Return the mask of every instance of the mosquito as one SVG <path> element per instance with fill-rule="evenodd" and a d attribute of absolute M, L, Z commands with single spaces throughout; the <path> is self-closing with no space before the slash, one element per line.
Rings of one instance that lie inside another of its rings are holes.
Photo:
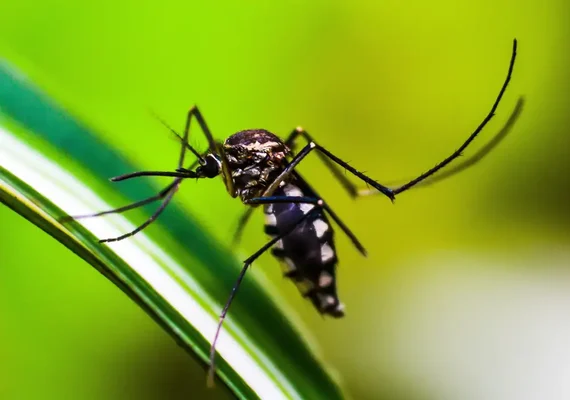
<path fill-rule="evenodd" d="M 270 249 L 284 270 L 284 276 L 292 280 L 303 296 L 309 300 L 319 313 L 336 318 L 344 316 L 344 306 L 338 299 L 335 270 L 338 262 L 331 219 L 346 234 L 358 251 L 365 256 L 366 250 L 355 235 L 297 170 L 300 163 L 311 153 L 315 153 L 349 194 L 354 197 L 372 194 L 381 194 L 394 201 L 397 195 L 421 184 L 429 183 L 429 178 L 459 157 L 492 118 L 511 79 L 517 52 L 516 38 L 513 42 L 511 58 L 506 78 L 490 111 L 475 130 L 456 151 L 432 168 L 406 183 L 393 188 L 383 185 L 360 172 L 316 142 L 306 130 L 300 127 L 295 128 L 284 141 L 266 129 L 249 129 L 240 131 L 228 137 L 223 143 L 215 140 L 200 110 L 195 106 L 189 110 L 182 136 L 161 120 L 161 122 L 182 142 L 176 170 L 170 171 L 139 171 L 110 178 L 115 182 L 143 176 L 155 176 L 174 177 L 173 181 L 156 195 L 119 208 L 93 214 L 68 217 L 78 219 L 120 213 L 157 201 L 161 202 L 157 209 L 146 221 L 131 232 L 113 238 L 101 239 L 101 243 L 119 241 L 134 235 L 148 226 L 157 219 L 170 202 L 184 180 L 222 177 L 228 192 L 232 197 L 239 197 L 248 208 L 239 221 L 233 240 L 238 240 L 254 209 L 262 205 L 265 217 L 265 232 L 271 239 L 243 262 L 243 266 L 219 317 L 219 323 L 211 345 L 208 381 L 213 382 L 215 366 L 216 345 L 224 320 L 232 302 L 249 267 L 257 258 Z M 202 154 L 189 144 L 190 125 L 194 118 L 208 141 L 208 150 Z M 345 175 L 343 171 L 347 171 L 368 185 L 368 189 L 360 190 Z M 189 151 L 198 159 L 188 167 L 184 168 L 185 156 Z M 301 137 L 308 143 L 298 152 L 292 151 Z M 466 162 L 464 168 L 455 168 L 446 178 L 473 164 L 479 159 Z"/>

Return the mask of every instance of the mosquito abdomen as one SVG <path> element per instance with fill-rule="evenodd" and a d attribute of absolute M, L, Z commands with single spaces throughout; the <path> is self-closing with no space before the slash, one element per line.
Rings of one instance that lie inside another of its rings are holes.
<path fill-rule="evenodd" d="M 309 299 L 320 313 L 330 315 L 334 317 L 342 317 L 344 308 L 338 299 L 335 274 L 337 259 L 332 227 L 322 209 L 313 212 L 306 220 L 302 222 L 290 233 L 276 243 L 272 249 L 272 253 L 280 262 L 284 271 L 284 276 L 292 280 L 303 296 Z M 265 230 L 268 235 L 275 237 L 291 228 L 303 216 L 316 206 L 310 204 L 278 203 L 266 205 L 264 209 L 266 219 Z M 301 189 L 291 182 L 275 190 L 274 196 L 305 196 Z"/>

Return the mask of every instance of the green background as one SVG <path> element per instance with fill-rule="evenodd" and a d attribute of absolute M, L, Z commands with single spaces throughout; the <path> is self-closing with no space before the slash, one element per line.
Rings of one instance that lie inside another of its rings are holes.
<path fill-rule="evenodd" d="M 549 320 L 536 324 L 544 310 L 564 309 L 569 303 L 562 286 L 567 278 L 570 207 L 569 63 L 570 5 L 564 1 L 425 2 L 409 1 L 215 2 L 82 2 L 51 1 L 5 1 L 0 17 L 0 55 L 23 71 L 55 100 L 92 127 L 142 169 L 167 169 L 173 167 L 179 146 L 147 112 L 150 108 L 179 129 L 190 106 L 198 103 L 215 136 L 221 139 L 240 129 L 262 127 L 282 136 L 301 124 L 325 147 L 381 182 L 400 182 L 429 168 L 457 147 L 487 113 L 505 76 L 513 37 L 519 40 L 519 56 L 512 81 L 496 116 L 474 146 L 478 148 L 503 126 L 520 95 L 525 95 L 526 106 L 508 138 L 480 165 L 442 184 L 401 195 L 394 206 L 382 196 L 351 201 L 316 159 L 307 160 L 300 168 L 370 250 L 366 260 L 338 233 L 340 295 L 348 310 L 344 321 L 322 320 L 289 282 L 282 281 L 276 261 L 265 255 L 251 273 L 266 275 L 299 314 L 355 399 L 442 397 L 442 393 L 469 394 L 473 399 L 486 398 L 495 390 L 534 385 L 532 369 L 514 373 L 492 385 L 508 368 L 511 352 L 494 351 L 516 338 L 523 343 L 534 343 L 529 327 L 548 333 L 559 327 Z M 0 207 L 0 398 L 114 399 L 133 398 L 229 398 L 223 388 L 203 394 L 204 373 L 130 300 L 81 260 L 8 209 Z M 232 230 L 244 206 L 228 197 L 221 181 L 187 183 L 176 197 L 216 238 L 230 246 Z M 237 253 L 246 257 L 264 242 L 261 214 L 255 216 Z M 536 355 L 521 343 L 520 359 L 531 365 L 541 365 Z M 192 142 L 203 148 L 204 140 L 196 134 Z"/>

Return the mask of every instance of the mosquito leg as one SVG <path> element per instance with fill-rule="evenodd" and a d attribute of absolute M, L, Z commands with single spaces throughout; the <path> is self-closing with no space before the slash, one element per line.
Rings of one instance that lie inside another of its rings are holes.
<path fill-rule="evenodd" d="M 349 171 L 387 196 L 394 201 L 394 197 L 390 189 L 379 184 L 335 156 L 314 142 L 311 141 L 295 156 L 291 162 L 283 171 L 265 190 L 261 197 L 267 197 L 272 195 L 282 181 L 286 180 L 294 172 L 294 168 L 315 148 L 321 153 L 325 155 L 328 162 L 333 161 Z M 354 234 L 350 230 L 339 218 L 330 207 L 326 206 L 327 211 L 335 221 L 348 236 L 360 252 L 366 256 L 366 251 Z M 241 216 L 234 238 L 234 244 L 240 238 L 246 223 L 253 211 L 248 210 Z"/>
<path fill-rule="evenodd" d="M 290 233 L 302 222 L 315 212 L 319 208 L 314 208 L 302 216 L 299 220 L 283 233 L 269 241 L 262 247 L 247 259 L 245 260 L 241 271 L 232 289 L 229 297 L 219 317 L 219 322 L 212 342 L 210 354 L 210 366 L 208 374 L 208 386 L 213 386 L 214 381 L 216 346 L 219 335 L 228 310 L 250 265 L 260 256 L 269 249 L 277 242 Z"/>
<path fill-rule="evenodd" d="M 92 214 L 79 215 L 75 216 L 66 216 L 60 219 L 61 222 L 67 222 L 72 220 L 96 217 L 109 214 L 120 213 L 126 212 L 126 211 L 140 207 L 158 200 L 164 198 L 176 185 L 180 183 L 181 179 L 177 179 L 160 191 L 158 194 L 142 200 L 122 207 L 106 211 L 96 213 Z"/>
<path fill-rule="evenodd" d="M 312 204 L 317 205 L 325 210 L 331 217 L 341 228 L 346 235 L 347 235 L 359 252 L 365 256 L 367 255 L 366 250 L 357 238 L 321 198 L 315 197 L 306 197 L 284 196 L 270 196 L 268 197 L 259 197 L 248 200 L 244 203 L 251 205 L 253 205 L 283 203 L 306 204 Z"/>
<path fill-rule="evenodd" d="M 325 200 L 322 206 L 330 216 L 341 229 L 348 237 L 352 242 L 359 252 L 364 256 L 368 255 L 367 254 L 366 250 L 355 235 L 330 207 Z M 318 194 L 304 179 L 297 171 L 294 171 L 293 174 L 295 176 L 296 180 L 305 190 L 308 189 L 314 197 L 321 198 Z"/>
<path fill-rule="evenodd" d="M 467 169 L 483 159 L 488 154 L 505 138 L 520 115 L 524 105 L 524 99 L 520 97 L 514 109 L 509 118 L 501 130 L 484 146 L 477 152 L 452 168 L 446 170 L 435 176 L 430 177 L 417 185 L 424 186 L 431 185 L 451 177 Z"/>
<path fill-rule="evenodd" d="M 288 203 L 299 204 L 311 204 L 321 206 L 324 204 L 323 200 L 318 198 L 306 196 L 270 196 L 266 197 L 254 197 L 243 202 L 249 205 L 272 204 Z"/>
<path fill-rule="evenodd" d="M 185 128 L 185 132 L 189 131 L 190 123 L 193 115 L 195 117 L 208 142 L 208 148 L 210 153 L 219 155 L 222 160 L 222 173 L 228 192 L 235 198 L 235 190 L 233 186 L 233 182 L 231 178 L 231 174 L 224 151 L 223 146 L 219 143 L 216 142 L 202 114 L 196 105 L 195 105 L 189 110 Z M 188 145 L 186 140 L 186 147 Z"/>
<path fill-rule="evenodd" d="M 189 110 L 185 128 L 186 133 L 189 129 L 191 120 L 193 115 L 195 117 L 203 132 L 208 142 L 210 152 L 215 153 L 217 152 L 217 148 L 216 143 L 201 113 L 196 105 L 195 105 Z"/>
<path fill-rule="evenodd" d="M 187 178 L 196 178 L 196 174 L 192 171 L 184 169 L 182 169 L 175 171 L 139 171 L 118 176 L 109 179 L 113 182 L 117 182 L 125 180 L 142 176 L 159 176 L 174 177 L 182 179 Z"/>
<path fill-rule="evenodd" d="M 241 240 L 242 235 L 246 225 L 254 211 L 255 211 L 255 208 L 251 207 L 250 207 L 246 209 L 246 210 L 241 216 L 239 219 L 238 224 L 233 236 L 232 243 L 233 246 L 237 246 Z"/>
<path fill-rule="evenodd" d="M 359 196 L 358 189 L 355 184 L 350 181 L 346 176 L 343 171 L 328 158 L 321 153 L 317 153 L 319 158 L 325 165 L 348 193 L 352 197 L 354 198 Z M 290 134 L 285 143 L 288 147 L 293 148 L 295 147 L 296 141 L 299 137 L 303 137 L 309 142 L 314 142 L 314 140 L 306 130 L 301 127 L 296 127 Z"/>
<path fill-rule="evenodd" d="M 349 238 L 360 252 L 366 257 L 366 251 L 358 239 L 331 208 L 325 201 L 323 207 L 331 217 Z M 238 225 L 234 233 L 232 245 L 237 245 L 240 241 L 246 225 L 255 209 L 253 207 L 247 209 L 242 215 L 239 220 Z M 302 185 L 306 187 L 318 198 L 320 197 L 315 191 L 295 170 L 294 174 L 297 179 Z M 327 157 L 321 157 L 321 159 L 326 160 L 327 165 L 330 165 L 331 170 L 334 170 L 341 173 L 338 167 L 332 163 Z M 355 197 L 359 196 L 356 186 L 351 183 L 341 174 L 347 183 L 353 188 L 356 195 Z M 375 189 L 373 193 L 379 193 Z M 348 192 L 352 195 L 351 191 Z M 296 130 L 295 132 L 300 132 Z"/>
<path fill-rule="evenodd" d="M 524 106 L 524 98 L 520 97 L 517 102 L 507 121 L 494 137 L 484 146 L 478 150 L 475 154 L 465 158 L 462 162 L 454 166 L 429 177 L 414 187 L 415 188 L 430 186 L 452 177 L 464 171 L 473 166 L 484 158 L 502 142 L 511 131 L 522 111 Z M 361 188 L 357 191 L 359 196 L 366 196 L 378 194 L 376 190 L 369 188 Z M 402 184 L 391 183 L 386 185 L 390 187 L 401 186 Z M 398 181 L 402 182 L 403 180 Z"/>
<path fill-rule="evenodd" d="M 280 183 L 289 177 L 297 166 L 311 151 L 316 150 L 321 153 L 333 162 L 337 164 L 376 189 L 388 197 L 393 201 L 395 198 L 394 194 L 391 189 L 380 184 L 354 168 L 321 146 L 314 142 L 310 142 L 293 158 L 289 164 L 281 173 L 266 189 L 261 197 L 266 197 L 271 194 L 279 187 Z"/>
<path fill-rule="evenodd" d="M 196 164 L 196 162 L 188 169 L 183 168 L 186 151 L 189 150 L 198 158 L 198 162 L 202 164 L 205 163 L 203 156 L 196 151 L 188 142 L 190 123 L 193 115 L 196 117 L 209 142 L 213 142 L 212 136 L 202 116 L 195 105 L 189 111 L 187 117 L 183 136 L 181 136 L 164 121 L 155 115 L 158 120 L 180 139 L 181 143 L 181 149 L 176 171 L 139 171 L 118 176 L 111 178 L 111 181 L 116 182 L 138 177 L 143 176 L 167 176 L 176 178 L 172 183 L 162 190 L 156 195 L 123 207 L 93 214 L 71 217 L 64 217 L 61 221 L 99 216 L 108 214 L 124 212 L 150 203 L 158 200 L 164 198 L 163 202 L 151 217 L 141 225 L 131 232 L 115 238 L 104 239 L 100 240 L 100 243 L 118 241 L 131 236 L 142 230 L 149 225 L 161 214 L 172 198 L 182 180 L 186 178 L 197 178 L 196 174 L 191 170 Z M 210 150 L 216 148 L 211 146 Z"/>
<path fill-rule="evenodd" d="M 429 170 L 405 184 L 392 190 L 395 195 L 403 192 L 423 181 L 443 168 L 462 154 L 462 153 L 477 136 L 491 119 L 494 115 L 497 108 L 511 79 L 517 52 L 517 40 L 514 38 L 512 50 L 512 54 L 506 78 L 491 109 L 485 118 L 475 130 L 460 147 L 449 156 Z"/>
<path fill-rule="evenodd" d="M 511 78 L 516 56 L 517 43 L 516 38 L 513 43 L 513 50 L 508 72 L 506 79 L 496 100 L 490 112 L 476 130 L 464 143 L 463 145 L 450 156 L 430 170 L 416 178 L 405 184 L 393 189 L 394 195 L 398 194 L 418 184 L 431 176 L 457 158 L 481 131 L 493 116 Z M 478 162 L 495 147 L 506 135 L 519 114 L 522 107 L 523 100 L 520 98 L 514 111 L 503 129 L 480 151 L 452 170 L 446 173 L 428 180 L 424 184 L 431 184 L 441 181 L 466 169 Z M 348 179 L 338 167 L 329 159 L 318 152 L 320 158 L 335 177 L 349 194 L 352 198 L 357 197 L 378 194 L 378 191 L 370 188 L 360 189 Z M 301 127 L 297 127 L 291 133 L 285 142 L 287 146 L 293 148 L 298 138 L 303 137 L 309 142 L 314 142 L 310 134 Z"/>
<path fill-rule="evenodd" d="M 182 161 L 180 161 L 177 171 L 186 170 L 184 171 L 192 170 L 199 164 L 204 165 L 205 163 L 204 157 L 209 153 L 212 154 L 216 154 L 221 158 L 222 164 L 222 175 L 228 191 L 233 197 L 237 197 L 235 191 L 231 177 L 231 173 L 224 150 L 223 144 L 215 141 L 202 115 L 196 106 L 193 106 L 188 113 L 185 129 L 185 136 L 182 137 L 165 123 L 162 123 L 166 126 L 177 136 L 182 143 L 184 147 L 192 151 L 199 159 L 195 161 L 187 168 L 182 168 L 181 165 Z M 208 141 L 209 145 L 208 151 L 202 154 L 198 154 L 194 148 L 188 144 L 187 139 L 192 116 L 195 116 L 202 130 Z M 183 159 L 184 149 L 181 149 L 181 160 Z"/>
<path fill-rule="evenodd" d="M 176 192 L 179 185 L 174 185 L 166 195 L 166 196 L 160 205 L 154 213 L 142 224 L 132 231 L 119 237 L 103 239 L 99 240 L 100 243 L 105 243 L 119 241 L 134 235 L 142 230 L 155 221 L 158 216 L 162 213 Z"/>

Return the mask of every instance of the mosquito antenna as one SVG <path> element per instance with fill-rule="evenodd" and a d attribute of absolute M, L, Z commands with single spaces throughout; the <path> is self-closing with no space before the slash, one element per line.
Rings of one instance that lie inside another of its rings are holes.
<path fill-rule="evenodd" d="M 155 113 L 151 110 L 150 111 L 151 115 L 155 118 L 172 133 L 176 136 L 179 141 L 198 158 L 198 159 L 201 165 L 205 164 L 205 161 L 201 154 L 194 149 L 187 141 L 185 141 L 183 137 L 178 133 L 165 121 Z"/>

